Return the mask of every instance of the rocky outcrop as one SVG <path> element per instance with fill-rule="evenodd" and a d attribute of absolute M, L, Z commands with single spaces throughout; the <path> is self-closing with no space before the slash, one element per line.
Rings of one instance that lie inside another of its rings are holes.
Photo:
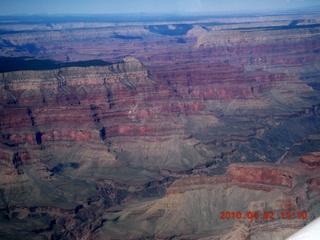
<path fill-rule="evenodd" d="M 167 194 L 181 193 L 192 189 L 196 189 L 201 188 L 202 185 L 209 185 L 226 184 L 231 186 L 235 184 L 241 187 L 252 189 L 258 189 L 264 191 L 269 191 L 272 189 L 279 188 L 283 189 L 288 188 L 289 190 L 292 186 L 296 173 L 285 170 L 272 165 L 273 164 L 233 164 L 228 167 L 228 171 L 223 175 L 208 177 L 196 177 L 182 178 L 175 181 L 167 191 Z"/>
<path fill-rule="evenodd" d="M 63 238 L 74 239 L 90 239 L 93 231 L 102 225 L 102 213 L 97 210 L 103 205 L 101 201 L 90 202 L 90 205 L 79 205 L 72 209 L 64 209 L 55 207 L 47 206 L 42 207 L 40 206 L 29 207 L 11 206 L 6 209 L 2 209 L 1 214 L 7 218 L 2 223 L 1 231 L 8 237 L 14 238 L 29 237 L 36 237 L 44 239 L 59 239 Z M 11 222 L 19 221 L 21 226 L 21 223 L 30 228 L 28 233 L 23 227 L 17 227 L 14 231 L 9 223 Z M 87 223 L 90 218 L 90 224 Z"/>
<path fill-rule="evenodd" d="M 300 159 L 300 161 L 310 166 L 319 166 L 320 164 L 320 153 L 318 152 L 313 152 L 311 153 L 310 153 L 306 156 L 302 156 Z"/>
<path fill-rule="evenodd" d="M 133 221 L 136 230 L 144 231 L 143 236 L 134 231 L 126 231 L 126 236 L 133 238 L 152 235 L 159 239 L 166 239 L 173 236 L 177 237 L 197 239 L 203 237 L 203 231 L 205 235 L 219 239 L 227 239 L 231 238 L 244 239 L 275 238 L 279 237 L 286 238 L 315 218 L 314 213 L 311 209 L 318 198 L 319 188 L 311 190 L 307 186 L 311 181 L 306 179 L 304 169 L 292 168 L 288 164 L 280 165 L 266 164 L 233 164 L 228 167 L 228 171 L 224 175 L 208 177 L 194 176 L 179 178 L 167 189 L 167 193 L 162 199 L 143 202 L 114 212 L 111 208 L 106 216 L 107 220 L 96 237 L 102 239 L 110 232 L 119 237 L 123 236 L 123 227 Z M 318 180 L 313 180 L 312 185 L 314 186 Z M 318 175 L 319 171 L 313 174 Z M 116 219 L 116 223 L 112 222 Z"/>
<path fill-rule="evenodd" d="M 295 174 L 291 172 L 283 171 L 285 170 L 274 168 L 260 167 L 249 168 L 245 166 L 230 166 L 228 170 L 228 174 L 230 175 L 232 182 L 242 183 L 246 184 L 247 183 L 273 185 L 281 187 L 287 187 L 291 188 L 293 179 Z"/>

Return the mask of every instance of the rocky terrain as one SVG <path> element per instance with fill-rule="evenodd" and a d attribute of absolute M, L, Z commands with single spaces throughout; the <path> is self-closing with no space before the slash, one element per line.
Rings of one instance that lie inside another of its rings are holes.
<path fill-rule="evenodd" d="M 284 239 L 320 215 L 320 117 L 320 15 L 310 13 L 297 15 L 180 18 L 142 21 L 114 22 L 101 19 L 95 21 L 41 20 L 0 21 L 0 161 L 0 239 Z M 242 213 L 241 217 L 222 218 L 226 212 Z M 248 217 L 248 213 L 257 213 L 260 217 Z"/>

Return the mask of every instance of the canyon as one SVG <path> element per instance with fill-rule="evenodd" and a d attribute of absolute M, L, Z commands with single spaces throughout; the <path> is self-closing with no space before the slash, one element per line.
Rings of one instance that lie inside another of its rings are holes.
<path fill-rule="evenodd" d="M 320 215 L 320 37 L 320 14 L 312 12 L 295 14 L 223 16 L 160 16 L 129 17 L 121 21 L 108 16 L 65 17 L 21 17 L 14 20 L 0 18 L 0 239 L 285 239 Z M 244 217 L 221 219 L 221 212 L 240 212 Z M 275 214 L 273 218 L 248 218 L 246 214 L 258 212 L 261 217 L 267 212 Z M 291 212 L 292 219 L 281 214 Z M 301 217 L 300 213 L 306 213 L 308 217 Z"/>

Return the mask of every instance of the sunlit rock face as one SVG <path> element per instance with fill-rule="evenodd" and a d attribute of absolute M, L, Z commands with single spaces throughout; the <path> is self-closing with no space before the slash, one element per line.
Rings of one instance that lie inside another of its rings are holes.
<path fill-rule="evenodd" d="M 51 24 L 1 24 L 0 53 L 4 58 L 0 58 L 0 175 L 0 236 L 6 239 L 115 239 L 167 238 L 188 239 L 265 239 L 286 238 L 320 214 L 319 198 L 320 180 L 319 160 L 320 144 L 320 81 L 320 42 L 319 37 L 320 17 L 314 14 L 286 16 L 203 18 L 180 21 L 114 23 L 98 22 L 68 22 L 58 21 Z M 220 215 L 226 212 L 240 212 L 243 216 L 226 219 Z M 248 218 L 247 212 L 258 213 L 261 218 Z M 273 218 L 263 217 L 266 212 L 275 214 Z M 282 212 L 290 212 L 292 219 Z"/>

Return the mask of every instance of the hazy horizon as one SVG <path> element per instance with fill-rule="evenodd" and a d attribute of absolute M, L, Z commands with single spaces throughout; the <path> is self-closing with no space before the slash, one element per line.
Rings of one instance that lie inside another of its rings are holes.
<path fill-rule="evenodd" d="M 117 0 L 119 1 L 101 0 L 57 0 L 53 2 L 48 0 L 1 0 L 0 16 L 17 15 L 26 15 L 47 14 L 51 15 L 56 14 L 114 14 L 137 13 L 155 14 L 160 13 L 166 13 L 171 14 L 218 12 L 258 12 L 296 10 L 307 8 L 320 4 L 318 0 L 245 0 L 240 2 L 239 0 L 165 0 L 161 1 L 149 0 Z"/>

